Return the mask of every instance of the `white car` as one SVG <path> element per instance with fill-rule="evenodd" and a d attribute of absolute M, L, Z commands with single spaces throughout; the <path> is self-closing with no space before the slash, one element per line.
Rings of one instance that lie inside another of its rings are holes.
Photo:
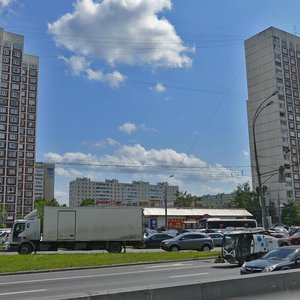
<path fill-rule="evenodd" d="M 10 232 L 11 231 L 1 231 L 0 234 L 0 245 L 3 245 L 6 241 Z"/>

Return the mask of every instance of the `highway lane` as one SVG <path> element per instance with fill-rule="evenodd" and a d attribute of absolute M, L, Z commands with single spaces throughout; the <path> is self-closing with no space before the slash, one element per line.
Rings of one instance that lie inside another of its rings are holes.
<path fill-rule="evenodd" d="M 152 287 L 153 288 L 165 285 L 174 286 L 201 282 L 211 279 L 216 279 L 227 278 L 233 276 L 239 276 L 239 268 L 226 264 L 221 265 L 213 263 L 213 260 L 197 260 L 177 262 L 161 263 L 102 268 L 39 273 L 0 276 L 0 299 L 44 299 L 48 300 L 57 299 L 65 299 L 77 295 L 87 295 L 92 292 L 103 293 L 109 293 L 115 291 Z"/>

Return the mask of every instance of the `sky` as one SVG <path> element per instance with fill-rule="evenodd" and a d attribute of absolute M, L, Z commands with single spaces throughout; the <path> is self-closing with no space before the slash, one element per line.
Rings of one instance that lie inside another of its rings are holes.
<path fill-rule="evenodd" d="M 251 181 L 251 172 L 246 105 L 247 93 L 244 41 L 254 35 L 272 26 L 294 34 L 300 34 L 300 0 L 91 0 L 0 0 L 0 27 L 6 31 L 23 35 L 25 39 L 25 53 L 39 56 L 39 78 L 36 161 L 56 163 L 55 197 L 61 204 L 68 204 L 69 182 L 79 177 L 86 177 L 98 181 L 115 178 L 120 182 L 145 181 L 151 184 L 166 181 L 171 185 L 178 185 L 180 190 L 198 196 L 207 194 L 230 193 L 240 184 Z"/>

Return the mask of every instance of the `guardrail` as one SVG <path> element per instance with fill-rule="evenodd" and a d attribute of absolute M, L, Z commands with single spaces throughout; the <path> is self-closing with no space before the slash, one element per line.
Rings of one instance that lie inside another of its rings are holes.
<path fill-rule="evenodd" d="M 239 299 L 245 298 L 259 300 L 273 300 L 277 299 L 292 300 L 300 300 L 300 271 L 279 271 L 268 274 L 245 275 L 228 279 L 214 281 L 210 281 L 180 286 L 169 286 L 154 288 L 149 287 L 145 289 L 114 292 L 102 292 L 97 294 L 81 296 L 68 299 L 101 300 L 187 300 L 204 300 Z"/>

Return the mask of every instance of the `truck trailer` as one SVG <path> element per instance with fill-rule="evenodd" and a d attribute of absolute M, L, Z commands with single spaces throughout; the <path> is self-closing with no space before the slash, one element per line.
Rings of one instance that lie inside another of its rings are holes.
<path fill-rule="evenodd" d="M 25 216 L 23 220 L 16 220 L 13 225 L 6 250 L 9 251 L 17 250 L 19 254 L 28 254 L 38 251 L 55 251 L 59 248 L 63 249 L 82 250 L 88 250 L 103 249 L 113 253 L 120 253 L 123 248 L 125 253 L 127 245 L 132 246 L 139 245 L 143 240 L 143 208 L 104 208 L 95 206 L 82 207 L 71 208 L 63 207 L 44 207 L 44 211 L 43 226 L 38 216 L 37 209 Z"/>

